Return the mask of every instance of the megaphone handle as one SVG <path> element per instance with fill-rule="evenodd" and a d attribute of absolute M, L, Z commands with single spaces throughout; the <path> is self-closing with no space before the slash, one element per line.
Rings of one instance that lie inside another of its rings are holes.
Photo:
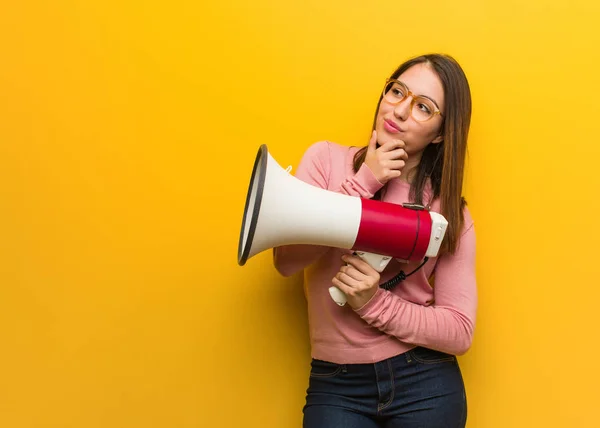
<path fill-rule="evenodd" d="M 391 257 L 365 252 L 360 251 L 354 253 L 367 262 L 374 269 L 379 272 L 383 271 L 391 259 Z M 332 285 L 329 290 L 330 295 L 334 302 L 340 306 L 344 306 L 347 302 L 346 295 L 338 288 Z"/>
<path fill-rule="evenodd" d="M 333 286 L 329 288 L 329 293 L 331 297 L 336 304 L 340 306 L 344 306 L 347 302 L 347 300 L 346 296 L 340 289 L 335 286 Z"/>

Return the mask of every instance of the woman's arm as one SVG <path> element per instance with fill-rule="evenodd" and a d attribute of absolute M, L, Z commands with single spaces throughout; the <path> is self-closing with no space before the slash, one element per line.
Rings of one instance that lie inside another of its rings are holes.
<path fill-rule="evenodd" d="M 434 292 L 435 300 L 433 306 L 424 306 L 407 301 L 388 291 L 379 288 L 372 298 L 363 306 L 354 310 L 370 325 L 405 342 L 456 355 L 462 355 L 470 348 L 474 331 L 477 302 L 477 295 L 475 273 L 475 254 L 476 240 L 474 227 L 471 222 L 462 235 L 457 250 L 454 254 L 447 254 L 440 257 L 436 266 Z"/>

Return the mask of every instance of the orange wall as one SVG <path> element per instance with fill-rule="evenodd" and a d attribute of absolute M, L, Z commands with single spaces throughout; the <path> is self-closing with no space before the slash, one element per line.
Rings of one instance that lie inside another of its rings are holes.
<path fill-rule="evenodd" d="M 315 141 L 327 139 L 346 144 L 365 144 L 381 83 L 397 64 L 411 55 L 433 51 L 451 52 L 463 65 L 473 86 L 474 112 L 465 192 L 478 227 L 479 316 L 473 349 L 461 359 L 469 396 L 469 428 L 599 426 L 596 408 L 599 374 L 594 353 L 598 322 L 597 256 L 600 233 L 594 219 L 599 210 L 597 164 L 600 152 L 597 135 L 600 6 L 591 0 L 482 3 L 471 0 L 415 2 L 275 1 L 43 1 L 24 0 L 0 5 L 0 426 L 9 428 L 70 428 L 299 427 L 308 371 L 309 350 L 301 278 L 283 279 L 276 274 L 266 252 L 237 267 L 237 242 L 248 181 L 257 147 L 264 142 L 280 164 L 296 166 L 304 150 Z"/>

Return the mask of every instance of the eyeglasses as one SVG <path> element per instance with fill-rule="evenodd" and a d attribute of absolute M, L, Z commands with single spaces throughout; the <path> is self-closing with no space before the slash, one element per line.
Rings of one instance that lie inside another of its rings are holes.
<path fill-rule="evenodd" d="M 443 117 L 442 113 L 432 100 L 423 96 L 415 96 L 404 83 L 394 79 L 387 79 L 382 94 L 384 100 L 391 104 L 398 104 L 403 101 L 408 97 L 412 97 L 410 108 L 411 115 L 416 121 L 423 122 L 427 121 L 434 117 L 437 114 Z"/>

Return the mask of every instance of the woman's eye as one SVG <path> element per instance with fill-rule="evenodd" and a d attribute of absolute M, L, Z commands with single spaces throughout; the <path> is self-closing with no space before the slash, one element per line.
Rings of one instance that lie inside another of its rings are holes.
<path fill-rule="evenodd" d="M 421 103 L 419 103 L 418 106 L 419 110 L 420 110 L 426 113 L 431 113 L 432 111 L 430 107 L 425 104 Z"/>

